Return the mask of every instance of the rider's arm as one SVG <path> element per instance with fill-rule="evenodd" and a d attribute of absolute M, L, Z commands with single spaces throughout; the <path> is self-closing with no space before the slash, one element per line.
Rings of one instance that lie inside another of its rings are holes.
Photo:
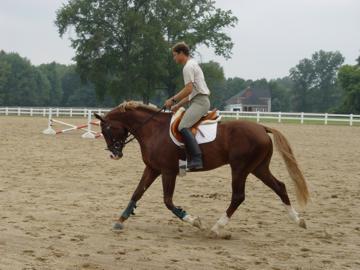
<path fill-rule="evenodd" d="M 177 102 L 180 101 L 182 102 L 184 98 L 187 98 L 191 93 L 193 89 L 193 85 L 192 82 L 188 82 L 190 83 L 186 84 L 184 88 L 177 94 L 172 98 Z"/>
<path fill-rule="evenodd" d="M 169 108 L 174 105 L 178 102 L 180 101 L 181 102 L 191 94 L 193 87 L 192 82 L 188 82 L 190 83 L 186 84 L 184 88 L 178 93 L 174 96 L 165 101 L 165 105 L 168 109 Z M 185 104 L 184 102 L 183 104 Z"/>
<path fill-rule="evenodd" d="M 189 102 L 189 98 L 187 95 L 186 97 L 181 100 L 181 101 L 176 104 L 176 106 L 180 107 L 188 103 Z"/>

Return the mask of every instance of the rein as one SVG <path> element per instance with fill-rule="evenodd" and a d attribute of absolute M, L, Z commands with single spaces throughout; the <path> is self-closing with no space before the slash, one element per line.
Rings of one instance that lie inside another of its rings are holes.
<path fill-rule="evenodd" d="M 164 110 L 164 112 L 166 108 L 164 105 L 161 109 L 155 112 L 143 122 L 137 127 L 130 132 L 130 134 L 128 134 L 123 143 L 123 147 L 124 146 L 135 139 L 134 132 L 135 134 L 137 130 L 142 127 L 146 124 L 154 117 L 162 111 Z M 134 136 L 133 137 L 129 139 L 130 136 Z"/>

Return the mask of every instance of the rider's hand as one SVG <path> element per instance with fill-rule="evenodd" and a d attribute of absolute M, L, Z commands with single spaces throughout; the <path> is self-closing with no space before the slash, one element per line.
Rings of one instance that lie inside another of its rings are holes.
<path fill-rule="evenodd" d="M 171 98 L 167 100 L 166 100 L 164 104 L 165 107 L 169 109 L 170 108 L 172 107 L 174 103 L 172 98 Z"/>
<path fill-rule="evenodd" d="M 174 113 L 178 112 L 176 111 L 181 107 L 179 105 L 175 105 L 171 107 L 171 111 Z"/>

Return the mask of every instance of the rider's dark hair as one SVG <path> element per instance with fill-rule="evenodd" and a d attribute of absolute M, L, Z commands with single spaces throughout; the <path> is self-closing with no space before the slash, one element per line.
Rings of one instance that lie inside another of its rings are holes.
<path fill-rule="evenodd" d="M 179 53 L 183 52 L 185 54 L 183 55 L 189 56 L 190 54 L 190 50 L 188 45 L 184 42 L 180 42 L 178 43 L 177 43 L 173 46 L 172 51 L 173 51 L 179 54 Z"/>

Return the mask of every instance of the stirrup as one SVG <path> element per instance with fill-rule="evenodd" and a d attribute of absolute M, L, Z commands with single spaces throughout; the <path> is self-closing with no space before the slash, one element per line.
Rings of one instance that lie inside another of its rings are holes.
<path fill-rule="evenodd" d="M 197 158 L 200 160 L 196 160 L 198 161 L 192 164 L 193 161 L 191 159 L 187 166 L 187 169 L 188 171 L 195 170 L 203 169 L 203 163 L 201 155 L 200 157 L 195 158 L 197 159 Z"/>

